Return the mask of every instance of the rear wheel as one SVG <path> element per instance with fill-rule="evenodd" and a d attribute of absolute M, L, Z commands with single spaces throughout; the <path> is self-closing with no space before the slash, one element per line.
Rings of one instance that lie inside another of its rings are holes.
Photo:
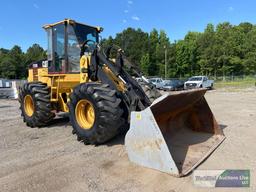
<path fill-rule="evenodd" d="M 28 82 L 30 83 L 25 83 L 19 90 L 19 100 L 20 104 L 21 116 L 23 117 L 23 121 L 26 122 L 27 126 L 34 127 L 38 127 L 45 126 L 50 121 L 54 118 L 55 114 L 51 112 L 52 108 L 51 107 L 49 89 L 46 84 L 39 82 Z"/>
<path fill-rule="evenodd" d="M 156 99 L 162 95 L 155 87 L 150 87 L 147 83 L 141 82 L 139 82 L 140 85 L 147 96 L 152 103 L 155 99 Z"/>
<path fill-rule="evenodd" d="M 90 83 L 84 83 L 77 86 L 73 91 L 70 97 L 69 108 L 70 114 L 69 112 L 71 122 L 73 127 L 73 133 L 77 134 L 78 140 L 82 140 L 86 144 L 101 144 L 109 140 L 115 136 L 120 132 L 121 128 L 125 123 L 125 119 L 121 116 L 123 115 L 123 111 L 121 107 L 121 99 L 117 98 L 116 91 L 111 89 L 108 84 Z"/>

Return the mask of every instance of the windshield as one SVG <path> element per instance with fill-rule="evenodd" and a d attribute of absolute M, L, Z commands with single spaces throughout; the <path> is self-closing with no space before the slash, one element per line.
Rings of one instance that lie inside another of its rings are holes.
<path fill-rule="evenodd" d="M 170 80 L 172 81 L 168 81 L 164 84 L 168 86 L 173 86 L 178 84 L 179 82 L 176 80 Z"/>
<path fill-rule="evenodd" d="M 202 79 L 202 77 L 193 77 L 189 78 L 189 81 L 201 81 Z"/>
<path fill-rule="evenodd" d="M 156 81 L 156 79 L 149 79 L 148 81 L 152 83 L 155 83 Z"/>
<path fill-rule="evenodd" d="M 91 40 L 95 42 L 98 42 L 98 34 L 97 29 L 89 26 L 84 25 L 77 23 L 76 23 L 73 25 L 72 26 L 74 30 L 75 35 L 80 46 L 81 47 L 83 43 L 87 40 Z"/>
<path fill-rule="evenodd" d="M 164 85 L 171 86 L 175 85 L 175 83 L 173 82 L 168 82 Z"/>
<path fill-rule="evenodd" d="M 75 23 L 76 24 L 70 25 L 68 25 L 67 30 L 67 36 L 68 36 L 67 40 L 67 44 L 68 64 L 68 71 L 71 72 L 79 72 L 80 68 L 80 55 L 81 47 L 86 40 L 91 40 L 94 42 L 98 42 L 98 33 L 96 29 L 92 27 L 87 26 Z M 92 44 L 92 42 L 88 42 L 88 44 Z"/>

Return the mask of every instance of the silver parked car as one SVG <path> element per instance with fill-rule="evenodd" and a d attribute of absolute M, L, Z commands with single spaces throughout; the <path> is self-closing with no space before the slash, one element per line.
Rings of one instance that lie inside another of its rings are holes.
<path fill-rule="evenodd" d="M 213 85 L 214 81 L 213 80 L 209 80 L 206 76 L 194 76 L 190 78 L 184 83 L 184 89 L 202 88 L 206 88 L 211 89 L 213 88 Z"/>
<path fill-rule="evenodd" d="M 164 82 L 162 78 L 152 78 L 148 79 L 150 83 L 153 83 L 155 85 L 157 89 L 162 89 L 164 85 Z"/>

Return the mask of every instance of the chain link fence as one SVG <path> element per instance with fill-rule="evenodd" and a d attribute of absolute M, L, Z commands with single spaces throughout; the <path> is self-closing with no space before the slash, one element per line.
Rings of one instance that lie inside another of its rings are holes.
<path fill-rule="evenodd" d="M 217 82 L 225 81 L 226 82 L 231 82 L 246 81 L 256 81 L 256 75 L 231 75 L 227 76 L 209 76 L 209 79 L 212 79 L 216 81 Z"/>

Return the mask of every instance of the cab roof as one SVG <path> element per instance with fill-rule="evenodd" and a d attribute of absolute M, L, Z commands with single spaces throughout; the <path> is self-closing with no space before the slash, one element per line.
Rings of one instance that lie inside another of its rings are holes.
<path fill-rule="evenodd" d="M 104 29 L 102 27 L 96 26 L 92 26 L 82 23 L 76 22 L 75 20 L 69 19 L 64 19 L 64 20 L 51 24 L 47 24 L 42 27 L 45 29 L 46 29 L 50 28 L 59 24 L 64 24 L 66 21 L 68 24 L 72 24 L 71 25 L 76 23 L 79 24 L 87 26 L 93 28 L 97 29 L 98 32 L 100 32 Z"/>

